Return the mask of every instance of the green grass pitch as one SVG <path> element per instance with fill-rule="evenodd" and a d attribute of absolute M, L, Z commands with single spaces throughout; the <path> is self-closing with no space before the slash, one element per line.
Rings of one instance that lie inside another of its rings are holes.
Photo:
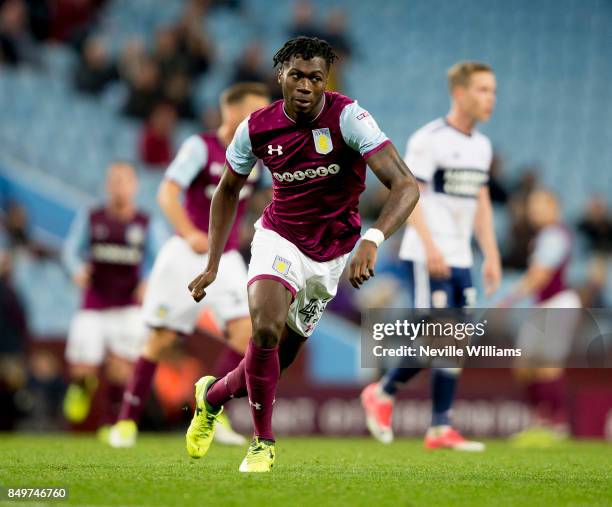
<path fill-rule="evenodd" d="M 278 443 L 275 469 L 271 474 L 255 475 L 240 474 L 237 470 L 246 449 L 214 445 L 205 459 L 193 462 L 185 454 L 182 435 L 143 435 L 134 449 L 116 450 L 104 446 L 93 437 L 57 435 L 5 435 L 0 435 L 0 487 L 67 486 L 70 499 L 62 501 L 0 501 L 3 506 L 49 505 L 110 506 L 243 506 L 290 507 L 303 505 L 316 507 L 391 506 L 545 506 L 612 505 L 612 444 L 591 442 L 568 443 L 555 449 L 537 450 L 514 449 L 502 441 L 489 442 L 486 453 L 426 452 L 419 441 L 402 439 L 387 447 L 368 439 L 308 438 L 281 438 Z"/>

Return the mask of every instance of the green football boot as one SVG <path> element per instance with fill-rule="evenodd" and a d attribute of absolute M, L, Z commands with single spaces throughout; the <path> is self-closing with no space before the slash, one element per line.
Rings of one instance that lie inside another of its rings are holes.
<path fill-rule="evenodd" d="M 186 448 L 189 456 L 195 459 L 202 458 L 207 453 L 213 439 L 216 423 L 223 410 L 223 406 L 215 412 L 207 403 L 205 399 L 206 393 L 208 389 L 216 379 L 214 376 L 205 376 L 196 382 L 195 387 L 195 392 L 196 408 L 191 422 L 186 434 Z"/>
<path fill-rule="evenodd" d="M 63 410 L 65 418 L 71 423 L 76 424 L 82 423 L 87 417 L 90 411 L 92 399 L 98 383 L 95 377 L 85 378 L 84 383 L 71 383 L 66 392 L 63 402 Z"/>
<path fill-rule="evenodd" d="M 239 468 L 239 472 L 247 472 L 256 473 L 269 472 L 273 468 L 275 457 L 275 446 L 274 442 L 259 439 L 258 437 L 254 437 L 249 447 L 246 455 Z"/>

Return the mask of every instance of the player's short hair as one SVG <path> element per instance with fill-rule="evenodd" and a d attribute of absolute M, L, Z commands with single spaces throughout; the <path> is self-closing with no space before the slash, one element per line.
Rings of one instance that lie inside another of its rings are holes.
<path fill-rule="evenodd" d="M 233 85 L 224 90 L 220 98 L 221 105 L 231 105 L 239 103 L 243 101 L 246 96 L 253 95 L 265 98 L 269 100 L 270 98 L 270 93 L 267 86 L 265 84 L 256 82 L 242 82 Z"/>
<path fill-rule="evenodd" d="M 273 58 L 273 64 L 275 68 L 280 65 L 288 61 L 293 57 L 299 57 L 305 60 L 309 60 L 315 57 L 321 57 L 326 61 L 328 68 L 338 57 L 331 46 L 327 41 L 315 37 L 299 36 L 287 41 L 275 54 Z"/>
<path fill-rule="evenodd" d="M 489 72 L 493 73 L 492 67 L 486 63 L 474 61 L 460 61 L 453 65 L 447 72 L 449 89 L 452 91 L 456 87 L 460 86 L 464 87 L 468 86 L 472 75 L 478 72 Z"/>

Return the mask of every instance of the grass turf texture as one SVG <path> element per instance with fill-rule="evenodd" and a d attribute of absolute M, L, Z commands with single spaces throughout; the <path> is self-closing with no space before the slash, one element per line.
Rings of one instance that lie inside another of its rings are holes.
<path fill-rule="evenodd" d="M 65 486 L 69 488 L 69 499 L 64 501 L 2 500 L 0 504 L 14 507 L 30 505 L 130 506 L 263 506 L 267 507 L 305 505 L 319 507 L 328 506 L 441 506 L 572 505 L 612 505 L 612 448 L 610 444 L 591 442 L 569 443 L 555 449 L 537 450 L 514 449 L 504 442 L 489 442 L 486 453 L 426 452 L 419 440 L 400 440 L 387 447 L 368 439 L 317 439 L 281 438 L 277 446 L 277 460 L 273 473 L 260 475 L 239 474 L 237 470 L 246 449 L 213 445 L 205 460 L 193 461 L 186 456 L 182 435 L 143 435 L 134 449 L 116 450 L 104 446 L 93 437 L 57 435 L 5 435 L 0 435 L 0 487 Z"/>

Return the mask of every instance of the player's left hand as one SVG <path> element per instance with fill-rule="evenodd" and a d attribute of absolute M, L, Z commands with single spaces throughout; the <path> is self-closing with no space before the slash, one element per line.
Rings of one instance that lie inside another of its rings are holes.
<path fill-rule="evenodd" d="M 374 276 L 374 268 L 377 256 L 377 247 L 374 242 L 367 240 L 362 240 L 359 245 L 357 250 L 351 261 L 349 271 L 349 280 L 353 287 L 359 289 L 362 284 L 370 278 Z"/>
<path fill-rule="evenodd" d="M 489 257 L 484 259 L 482 267 L 482 273 L 485 291 L 485 296 L 490 297 L 497 289 L 501 281 L 502 273 L 501 263 L 499 257 Z"/>
<path fill-rule="evenodd" d="M 191 293 L 192 298 L 197 302 L 201 301 L 204 297 L 206 295 L 205 288 L 212 284 L 216 278 L 216 271 L 206 270 L 198 275 L 188 286 L 188 288 Z"/>

